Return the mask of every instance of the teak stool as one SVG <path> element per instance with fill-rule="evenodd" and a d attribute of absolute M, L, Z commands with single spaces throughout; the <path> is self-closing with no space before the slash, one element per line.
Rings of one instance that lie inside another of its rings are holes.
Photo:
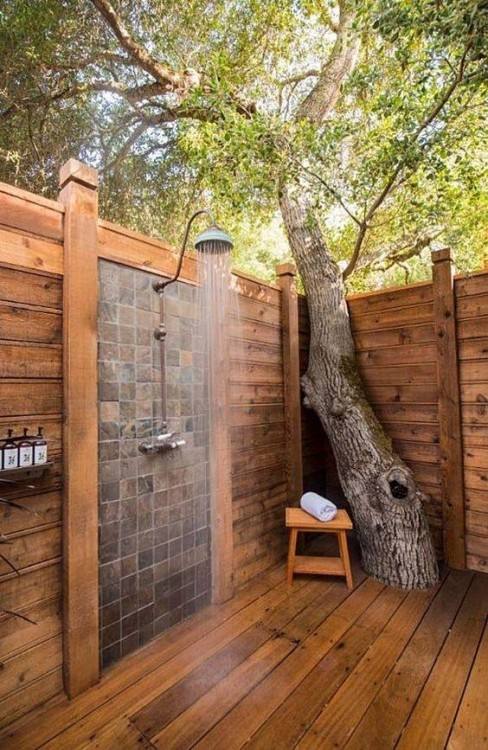
<path fill-rule="evenodd" d="M 345 576 L 348 589 L 353 588 L 353 582 L 348 548 L 346 531 L 353 528 L 351 520 L 347 512 L 342 509 L 338 510 L 336 517 L 332 521 L 320 522 L 300 508 L 290 507 L 286 509 L 286 525 L 290 530 L 287 579 L 288 585 L 292 585 L 294 573 Z M 337 535 L 340 553 L 339 557 L 304 556 L 296 554 L 298 532 L 309 532 L 332 533 Z"/>

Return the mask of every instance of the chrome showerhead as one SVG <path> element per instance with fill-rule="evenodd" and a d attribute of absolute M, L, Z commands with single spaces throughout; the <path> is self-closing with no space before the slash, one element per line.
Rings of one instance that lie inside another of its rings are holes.
<path fill-rule="evenodd" d="M 233 242 L 228 234 L 216 224 L 213 224 L 197 236 L 195 243 L 195 247 L 197 251 L 206 254 L 220 254 L 229 253 L 233 246 Z"/>

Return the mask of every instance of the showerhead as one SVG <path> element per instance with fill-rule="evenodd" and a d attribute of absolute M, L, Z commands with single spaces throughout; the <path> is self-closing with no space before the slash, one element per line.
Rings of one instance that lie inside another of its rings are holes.
<path fill-rule="evenodd" d="M 213 224 L 196 237 L 195 245 L 196 251 L 206 254 L 220 254 L 229 253 L 233 246 L 233 242 L 228 234 L 216 224 Z"/>

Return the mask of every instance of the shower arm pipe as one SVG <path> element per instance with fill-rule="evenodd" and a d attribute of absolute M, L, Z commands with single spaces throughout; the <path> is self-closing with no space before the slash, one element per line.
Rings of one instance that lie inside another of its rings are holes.
<path fill-rule="evenodd" d="M 153 285 L 156 292 L 162 294 L 167 287 L 178 280 L 181 272 L 188 239 L 191 227 L 195 219 L 201 215 L 206 214 L 213 225 L 215 222 L 212 214 L 209 209 L 199 209 L 191 216 L 187 224 L 181 248 L 176 270 L 174 276 L 162 282 L 157 282 Z"/>
<path fill-rule="evenodd" d="M 164 292 L 167 287 L 178 279 L 181 272 L 184 256 L 191 227 L 196 218 L 204 214 L 208 215 L 212 223 L 214 223 L 213 214 L 207 209 L 198 209 L 190 218 L 187 224 L 181 248 L 176 270 L 174 276 L 162 282 L 155 282 L 153 285 L 154 290 L 159 294 L 160 300 L 160 323 L 154 334 L 160 343 L 160 360 L 161 382 L 161 409 L 162 427 L 163 431 L 167 431 L 167 405 L 166 382 L 165 372 L 166 368 L 166 333 L 164 303 Z"/>

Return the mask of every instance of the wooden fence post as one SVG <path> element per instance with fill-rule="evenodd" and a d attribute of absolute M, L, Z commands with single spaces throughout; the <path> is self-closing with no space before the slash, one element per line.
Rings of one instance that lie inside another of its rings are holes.
<path fill-rule="evenodd" d="M 298 504 L 303 488 L 302 446 L 301 425 L 301 402 L 299 348 L 299 331 L 298 298 L 295 285 L 296 267 L 291 263 L 285 263 L 277 266 L 277 272 L 281 294 L 281 306 L 284 388 L 285 422 L 287 452 L 287 467 L 288 499 L 291 504 Z"/>
<path fill-rule="evenodd" d="M 97 443 L 98 421 L 97 396 L 97 295 L 98 281 L 97 224 L 98 218 L 97 171 L 71 158 L 60 170 L 60 200 L 65 206 L 64 229 L 64 284 L 63 288 L 64 364 L 64 426 L 63 433 L 64 455 L 63 552 L 64 650 L 64 688 L 70 698 L 75 696 L 99 680 L 98 553 L 98 448 Z"/>
<path fill-rule="evenodd" d="M 450 249 L 446 248 L 432 252 L 433 271 L 433 304 L 434 326 L 437 345 L 438 383 L 439 394 L 438 399 L 440 438 L 441 476 L 441 485 L 443 509 L 443 541 L 445 560 L 453 568 L 462 569 L 466 568 L 465 549 L 465 523 L 463 457 L 456 329 L 455 301 Z"/>

